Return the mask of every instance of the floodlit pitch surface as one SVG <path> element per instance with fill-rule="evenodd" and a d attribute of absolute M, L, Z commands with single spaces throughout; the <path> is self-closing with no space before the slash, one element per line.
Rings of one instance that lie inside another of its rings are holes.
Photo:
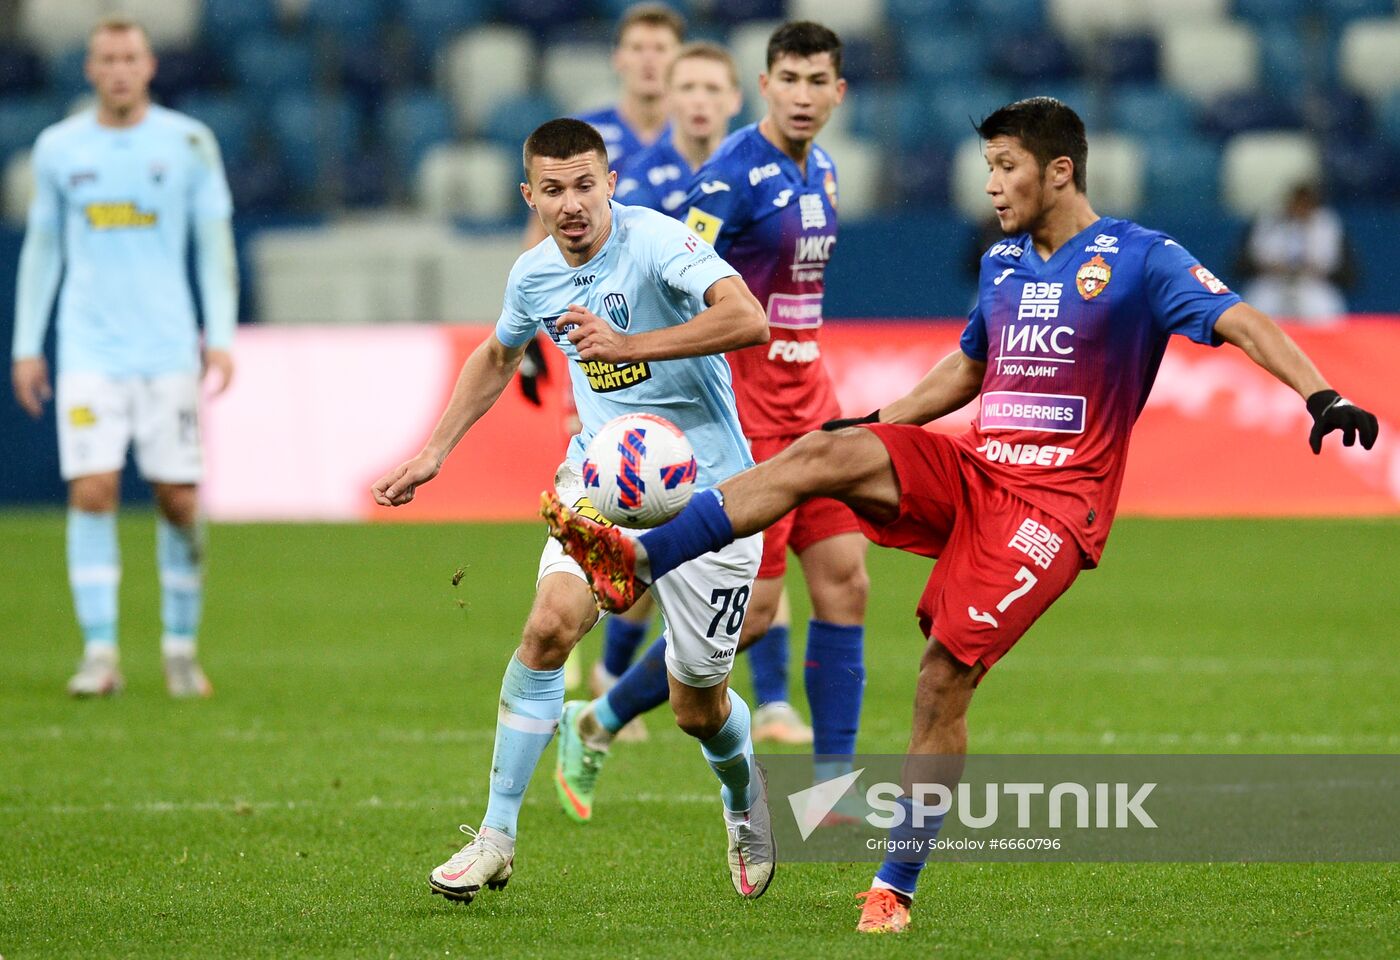
<path fill-rule="evenodd" d="M 1382 956 L 1400 950 L 1400 865 L 940 864 L 927 872 L 910 931 L 901 938 L 857 938 L 855 894 L 868 886 L 872 865 L 786 867 L 760 902 L 740 902 L 729 885 L 715 783 L 699 754 L 662 711 L 650 716 L 651 742 L 619 745 L 602 777 L 594 823 L 575 827 L 557 809 L 547 778 L 552 748 L 524 806 L 516 873 L 507 890 L 459 907 L 428 895 L 426 873 L 465 841 L 455 827 L 481 818 L 500 675 L 528 607 L 542 532 L 537 526 L 224 526 L 211 529 L 204 661 L 218 694 L 207 703 L 171 703 L 160 682 L 151 516 L 133 512 L 122 521 L 125 696 L 106 702 L 72 702 L 61 693 L 78 651 L 64 571 L 62 515 L 45 513 L 0 517 L 0 877 L 0 953 L 9 958 L 71 956 L 563 956 L 636 957 L 832 956 Z M 1392 521 L 1167 522 L 1123 520 L 1113 535 L 1101 570 L 1087 574 L 986 681 L 971 710 L 972 748 L 986 752 L 1400 752 L 1400 525 Z M 927 562 L 874 550 L 863 751 L 903 749 L 920 644 L 911 614 Z M 800 704 L 800 651 L 793 660 Z"/>

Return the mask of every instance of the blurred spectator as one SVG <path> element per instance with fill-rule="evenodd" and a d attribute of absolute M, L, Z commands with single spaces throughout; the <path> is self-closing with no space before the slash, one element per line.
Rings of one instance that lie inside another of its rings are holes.
<path fill-rule="evenodd" d="M 1293 188 L 1281 212 L 1260 217 L 1249 231 L 1241 257 L 1240 274 L 1249 280 L 1243 296 L 1259 309 L 1280 319 L 1321 326 L 1340 320 L 1347 311 L 1343 290 L 1351 286 L 1351 263 L 1341 220 L 1333 208 L 1323 205 L 1318 188 L 1305 182 Z"/>

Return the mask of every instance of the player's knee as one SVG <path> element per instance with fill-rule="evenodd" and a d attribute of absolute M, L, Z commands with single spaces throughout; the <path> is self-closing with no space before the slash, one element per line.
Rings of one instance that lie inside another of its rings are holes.
<path fill-rule="evenodd" d="M 677 725 L 685 733 L 698 740 L 707 740 L 715 736 L 723 726 L 726 718 L 718 705 L 701 702 L 692 702 L 678 703 L 673 699 L 672 703 Z"/>
<path fill-rule="evenodd" d="M 165 519 L 176 526 L 189 526 L 196 522 L 198 509 L 197 489 L 191 485 L 172 485 L 162 484 L 155 487 L 155 496 L 158 509 Z"/>
<path fill-rule="evenodd" d="M 549 670 L 562 667 L 572 649 L 584 631 L 574 617 L 567 612 L 544 603 L 533 608 L 522 633 L 519 655 L 522 663 L 530 669 Z"/>
<path fill-rule="evenodd" d="M 935 724 L 954 724 L 963 722 L 981 667 L 976 665 L 969 666 L 960 662 L 936 640 L 931 640 L 921 660 L 918 684 L 920 710 L 929 722 Z"/>
<path fill-rule="evenodd" d="M 92 476 L 80 478 L 71 482 L 69 488 L 69 503 L 72 508 L 87 513 L 100 513 L 113 512 L 117 507 L 119 485 L 115 478 Z"/>

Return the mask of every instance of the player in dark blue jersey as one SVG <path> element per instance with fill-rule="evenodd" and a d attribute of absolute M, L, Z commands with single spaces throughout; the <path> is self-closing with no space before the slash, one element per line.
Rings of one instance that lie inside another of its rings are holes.
<path fill-rule="evenodd" d="M 990 172 L 986 189 L 1006 238 L 983 257 L 978 299 L 960 345 L 907 394 L 865 417 L 832 421 L 773 458 L 695 496 L 677 518 L 634 539 L 569 515 L 553 503 L 546 510 L 553 533 L 592 576 L 595 595 L 607 609 L 626 609 L 639 585 L 694 557 L 762 529 L 813 497 L 833 497 L 854 508 L 867 535 L 877 543 L 938 559 L 915 612 L 927 642 L 920 663 L 905 778 L 928 787 L 952 788 L 962 773 L 968 738 L 967 712 L 979 682 L 1084 569 L 1095 567 L 1113 519 L 1131 434 L 1173 333 L 1213 347 L 1230 342 L 1303 399 L 1315 454 L 1329 431 L 1342 431 L 1342 444 L 1372 448 L 1378 433 L 1377 418 L 1338 395 L 1294 342 L 1267 316 L 1242 301 L 1172 238 L 1128 221 L 1098 216 L 1086 195 L 1087 140 L 1081 118 L 1056 99 L 1038 97 L 1001 107 L 978 126 Z M 909 924 L 911 897 L 944 815 L 904 797 L 883 863 L 864 899 L 859 931 L 899 932 Z M 921 428 L 981 397 L 980 412 L 968 432 L 955 437 Z"/>
<path fill-rule="evenodd" d="M 667 100 L 670 120 L 669 131 L 650 146 L 631 155 L 618 166 L 618 185 L 615 199 L 622 204 L 644 206 L 679 217 L 694 173 L 710 158 L 728 134 L 728 123 L 741 110 L 742 98 L 736 65 L 728 52 L 715 44 L 697 43 L 683 47 L 667 71 Z"/>

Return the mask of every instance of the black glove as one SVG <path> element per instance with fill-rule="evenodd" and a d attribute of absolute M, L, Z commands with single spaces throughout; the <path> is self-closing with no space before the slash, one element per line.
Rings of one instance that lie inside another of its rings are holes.
<path fill-rule="evenodd" d="M 521 390 L 527 401 L 536 406 L 542 406 L 539 391 L 539 382 L 549 380 L 549 371 L 544 352 L 541 346 L 540 339 L 536 336 L 527 345 L 518 371 Z"/>
<path fill-rule="evenodd" d="M 1358 436 L 1364 449 L 1372 449 L 1378 434 L 1378 422 L 1375 415 L 1351 403 L 1334 390 L 1327 389 L 1315 392 L 1307 398 L 1306 406 L 1314 422 L 1309 438 L 1310 445 L 1315 455 L 1320 453 L 1323 437 L 1334 430 L 1343 430 L 1343 446 L 1353 446 Z"/>
<path fill-rule="evenodd" d="M 822 424 L 821 431 L 835 431 L 848 427 L 868 423 L 878 423 L 880 410 L 877 409 L 862 417 L 833 419 Z"/>

